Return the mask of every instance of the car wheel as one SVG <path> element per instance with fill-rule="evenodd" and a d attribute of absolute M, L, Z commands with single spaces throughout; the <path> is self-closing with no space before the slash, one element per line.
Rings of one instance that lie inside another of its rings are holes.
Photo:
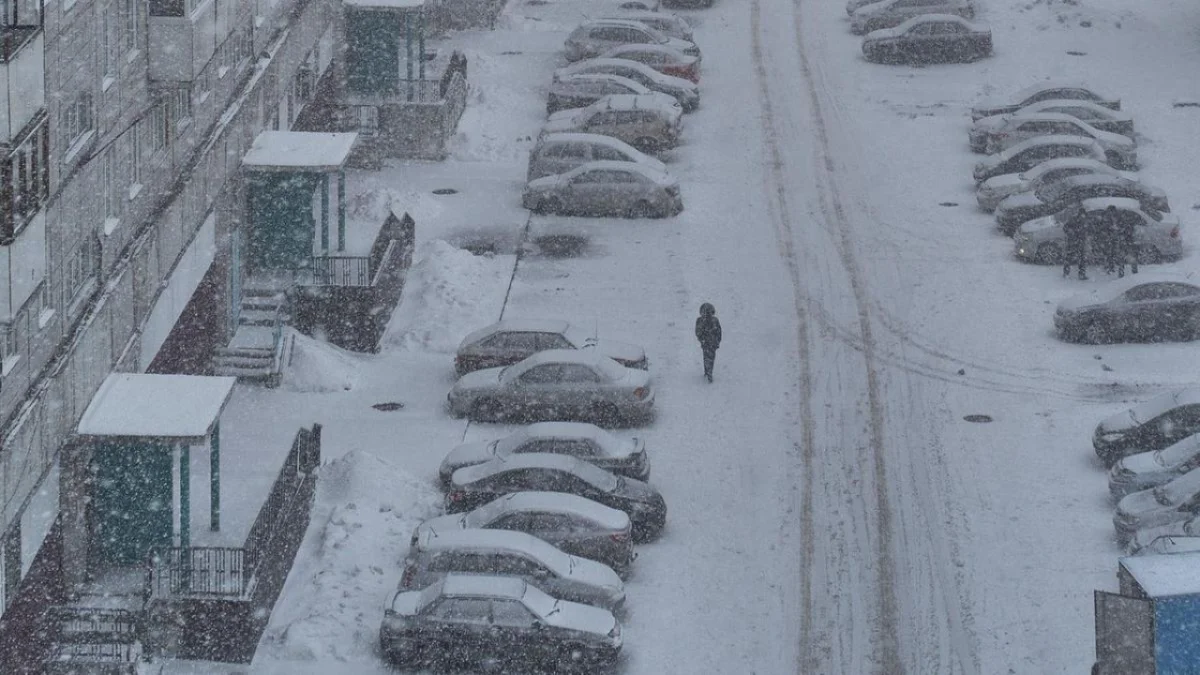
<path fill-rule="evenodd" d="M 1155 246 L 1144 246 L 1138 253 L 1138 259 L 1140 264 L 1159 264 L 1163 262 L 1164 258 L 1161 252 Z"/>
<path fill-rule="evenodd" d="M 1110 341 L 1110 336 L 1107 330 L 1101 325 L 1099 321 L 1093 321 L 1084 329 L 1082 337 L 1084 341 L 1090 344 L 1104 344 Z"/>
<path fill-rule="evenodd" d="M 657 152 L 659 148 L 659 144 L 657 140 L 651 137 L 639 137 L 634 141 L 633 146 L 640 151 L 649 154 Z"/>
<path fill-rule="evenodd" d="M 593 406 L 593 416 L 595 423 L 599 426 L 617 426 L 621 421 L 621 415 L 616 405 L 609 403 L 598 403 Z"/>
<path fill-rule="evenodd" d="M 1059 245 L 1054 243 L 1046 243 L 1039 246 L 1037 250 L 1036 257 L 1037 262 L 1048 265 L 1053 264 L 1060 264 L 1063 259 L 1062 251 Z"/>
<path fill-rule="evenodd" d="M 556 197 L 550 196 L 544 198 L 538 202 L 536 211 L 540 214 L 556 214 L 561 212 L 562 208 L 562 200 Z"/>
<path fill-rule="evenodd" d="M 487 397 L 476 401 L 472 407 L 472 419 L 479 421 L 495 421 L 499 419 L 503 416 L 504 408 L 495 398 Z"/>
<path fill-rule="evenodd" d="M 646 219 L 654 216 L 654 212 L 650 203 L 644 200 L 639 200 L 628 209 L 627 216 L 633 219 Z"/>

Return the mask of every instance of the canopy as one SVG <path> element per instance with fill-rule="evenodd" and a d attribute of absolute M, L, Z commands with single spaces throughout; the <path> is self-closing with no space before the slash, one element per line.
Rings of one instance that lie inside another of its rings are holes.
<path fill-rule="evenodd" d="M 243 168 L 258 171 L 282 171 L 337 172 L 343 168 L 357 138 L 357 133 L 332 133 L 281 131 L 263 131 L 256 137 L 250 149 L 242 159 Z"/>
<path fill-rule="evenodd" d="M 1200 593 L 1200 552 L 1188 552 L 1151 555 L 1140 555 L 1121 558 L 1120 563 L 1144 591 L 1149 598 L 1156 598 Z"/>
<path fill-rule="evenodd" d="M 203 443 L 212 431 L 232 393 L 236 378 L 226 377 L 157 374 L 113 373 L 108 376 L 91 400 L 78 425 L 77 432 L 81 436 L 155 438 L 190 444 Z"/>

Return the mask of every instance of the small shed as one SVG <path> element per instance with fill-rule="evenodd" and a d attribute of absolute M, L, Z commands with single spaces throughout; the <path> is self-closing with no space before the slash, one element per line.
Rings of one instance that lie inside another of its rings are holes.
<path fill-rule="evenodd" d="M 211 530 L 220 529 L 220 456 L 219 423 L 221 413 L 232 395 L 235 378 L 182 375 L 112 373 L 105 379 L 85 410 L 76 430 L 81 440 L 91 445 L 91 501 L 89 518 L 95 559 L 106 567 L 142 564 L 151 548 L 190 547 L 190 454 L 192 447 L 205 446 L 210 454 Z"/>
<path fill-rule="evenodd" d="M 1118 570 L 1119 592 L 1095 591 L 1095 633 L 1097 661 L 1093 673 L 1109 675 L 1132 673 L 1151 675 L 1195 672 L 1196 664 L 1200 663 L 1200 551 L 1130 556 L 1120 559 Z"/>

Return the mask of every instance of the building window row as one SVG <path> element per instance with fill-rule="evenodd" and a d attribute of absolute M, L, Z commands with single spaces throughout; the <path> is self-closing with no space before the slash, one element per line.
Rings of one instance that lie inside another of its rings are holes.
<path fill-rule="evenodd" d="M 63 142 L 62 148 L 64 155 L 69 155 L 71 149 L 95 128 L 95 122 L 93 100 L 91 92 L 80 92 L 74 100 L 64 106 L 60 112 L 60 126 Z"/>
<path fill-rule="evenodd" d="M 0 25 L 7 28 L 40 26 L 42 22 L 41 13 L 42 0 L 0 0 Z"/>

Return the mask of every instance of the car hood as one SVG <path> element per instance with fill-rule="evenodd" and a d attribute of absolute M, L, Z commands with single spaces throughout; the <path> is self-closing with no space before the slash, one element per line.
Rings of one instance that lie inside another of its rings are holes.
<path fill-rule="evenodd" d="M 975 174 L 978 175 L 981 173 L 993 170 L 1004 160 L 1002 153 L 997 153 L 997 154 L 986 157 L 975 164 Z"/>
<path fill-rule="evenodd" d="M 885 28 L 872 31 L 867 34 L 864 39 L 869 40 L 896 39 L 901 35 L 896 28 Z M 865 15 L 860 17 L 856 11 L 856 18 L 865 18 Z"/>
<path fill-rule="evenodd" d="M 1092 307 L 1104 304 L 1105 301 L 1095 292 L 1088 292 L 1075 295 L 1058 302 L 1057 308 L 1060 313 L 1065 312 L 1077 312 Z M 1125 429 L 1106 429 L 1103 431 L 1116 431 Z"/>
<path fill-rule="evenodd" d="M 577 126 L 578 111 L 574 110 L 568 110 L 551 114 L 543 126 L 543 134 L 574 131 Z"/>
<path fill-rule="evenodd" d="M 637 362 L 644 359 L 646 355 L 644 349 L 640 346 L 634 344 L 617 341 L 599 340 L 594 345 L 595 350 L 611 358 L 623 361 Z"/>
<path fill-rule="evenodd" d="M 504 369 L 502 368 L 488 368 L 471 372 L 464 375 L 457 380 L 453 387 L 453 391 L 461 391 L 495 386 L 499 381 L 500 375 Z"/>
<path fill-rule="evenodd" d="M 558 185 L 560 181 L 557 174 L 553 174 L 530 181 L 526 187 L 526 191 L 542 191 L 551 189 Z"/>
<path fill-rule="evenodd" d="M 418 610 L 418 604 L 421 595 L 421 591 L 397 591 L 387 607 L 400 616 L 412 616 L 416 614 Z"/>
<path fill-rule="evenodd" d="M 973 123 L 972 131 L 977 132 L 990 132 L 998 129 L 1003 126 L 1008 118 L 1008 115 L 994 115 L 979 119 Z"/>
<path fill-rule="evenodd" d="M 980 185 L 980 189 L 993 192 L 1011 194 L 1020 191 L 1024 191 L 1028 183 L 1019 173 L 1011 173 L 996 176 L 989 178 Z"/>
<path fill-rule="evenodd" d="M 624 591 L 624 585 L 619 576 L 607 565 L 589 559 L 574 556 L 573 566 L 566 576 L 572 581 L 619 593 Z"/>
<path fill-rule="evenodd" d="M 474 442 L 461 444 L 450 451 L 442 462 L 440 471 L 444 473 L 451 473 L 461 467 L 482 463 L 495 457 L 491 450 L 492 442 Z"/>
<path fill-rule="evenodd" d="M 1160 473 L 1168 469 L 1157 462 L 1156 457 L 1156 451 L 1150 451 L 1127 456 L 1121 459 L 1118 463 L 1125 469 L 1137 475 Z"/>
<path fill-rule="evenodd" d="M 1149 546 L 1160 537 L 1191 537 L 1188 531 L 1190 520 L 1179 520 L 1167 524 L 1138 529 L 1129 546 L 1130 552 L 1135 553 Z"/>
<path fill-rule="evenodd" d="M 698 47 L 691 41 L 677 38 L 669 37 L 667 42 L 663 45 L 687 54 L 688 51 L 698 51 Z"/>
<path fill-rule="evenodd" d="M 1132 410 L 1130 409 L 1115 414 L 1101 421 L 1096 430 L 1098 434 L 1113 433 L 1125 433 L 1136 427 L 1139 423 Z M 1090 306 L 1086 303 L 1080 306 Z M 1076 299 L 1083 296 L 1075 296 Z"/>
<path fill-rule="evenodd" d="M 616 626 L 616 620 L 610 611 L 601 608 L 577 603 L 559 600 L 556 604 L 555 609 L 544 618 L 547 623 L 564 629 L 585 631 L 597 635 L 606 635 Z"/>
<path fill-rule="evenodd" d="M 1154 489 L 1148 489 L 1132 493 L 1119 500 L 1117 507 L 1117 516 L 1139 521 L 1157 512 L 1172 509 L 1174 506 L 1166 506 L 1159 504 L 1154 494 Z"/>
<path fill-rule="evenodd" d="M 1023 209 L 1036 207 L 1042 205 L 1041 201 L 1033 192 L 1022 192 L 1022 193 L 1011 195 L 1002 200 L 997 208 L 997 213 L 1018 209 Z"/>

